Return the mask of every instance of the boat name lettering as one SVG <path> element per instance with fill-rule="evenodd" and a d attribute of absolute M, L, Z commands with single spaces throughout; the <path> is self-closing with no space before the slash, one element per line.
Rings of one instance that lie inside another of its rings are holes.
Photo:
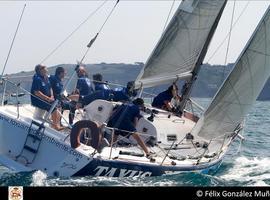
<path fill-rule="evenodd" d="M 110 167 L 100 166 L 98 166 L 93 170 L 96 171 L 95 177 L 96 176 L 103 176 L 112 177 L 118 174 L 118 177 L 132 177 L 136 176 L 141 177 L 146 177 L 151 176 L 152 172 L 148 172 L 142 171 L 132 170 L 122 169 Z"/>
<path fill-rule="evenodd" d="M 45 134 L 43 134 L 35 129 L 31 128 L 30 133 L 33 134 L 34 134 L 43 139 L 44 139 L 50 143 L 63 150 L 76 157 L 77 158 L 81 159 L 83 156 L 79 153 L 77 152 L 73 149 L 66 145 L 59 142 L 53 138 L 48 136 Z M 10 118 L 8 118 L 0 114 L 0 120 L 4 121 L 10 124 L 15 127 L 17 127 L 24 130 L 28 132 L 30 127 L 24 124 Z"/>
<path fill-rule="evenodd" d="M 61 166 L 61 168 L 68 168 L 73 169 L 77 169 L 77 166 L 73 164 L 69 163 L 63 162 Z"/>

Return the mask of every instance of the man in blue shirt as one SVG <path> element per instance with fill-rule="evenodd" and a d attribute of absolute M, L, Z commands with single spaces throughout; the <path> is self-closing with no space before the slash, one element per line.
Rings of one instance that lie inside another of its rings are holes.
<path fill-rule="evenodd" d="M 109 87 L 108 83 L 103 81 L 103 76 L 99 73 L 95 74 L 93 76 L 93 82 L 95 90 L 95 91 L 102 90 L 111 90 L 110 85 Z"/>
<path fill-rule="evenodd" d="M 102 81 L 102 75 L 100 74 L 94 74 L 93 77 L 93 82 L 95 89 L 96 90 L 92 93 L 88 95 L 74 95 L 70 96 L 71 99 L 75 101 L 79 103 L 79 104 L 76 105 L 79 107 L 84 107 L 84 106 L 89 104 L 95 100 L 100 99 L 104 100 L 108 100 L 108 101 L 113 99 L 113 93 L 111 89 L 107 83 Z"/>
<path fill-rule="evenodd" d="M 96 92 L 100 94 L 98 96 L 101 98 L 95 98 L 98 99 L 109 100 L 113 100 L 113 94 L 112 90 L 108 84 L 108 83 L 103 81 L 103 79 L 102 75 L 98 73 L 99 74 L 94 74 L 93 77 L 93 81 L 95 89 L 95 93 Z"/>
<path fill-rule="evenodd" d="M 63 95 L 61 97 L 61 93 L 63 89 L 63 81 L 66 74 L 66 70 L 62 67 L 57 67 L 56 72 L 55 70 L 55 75 L 51 75 L 49 78 L 52 87 L 53 93 L 55 98 L 59 100 L 62 110 L 74 110 L 75 108 L 75 104 L 71 102 L 68 98 Z M 72 113 L 70 111 L 69 114 L 69 123 L 73 124 L 72 123 L 74 118 Z"/>
<path fill-rule="evenodd" d="M 82 106 L 77 106 L 76 103 L 79 99 L 83 98 L 86 96 L 91 95 L 94 91 L 90 79 L 88 78 L 88 74 L 84 66 L 79 66 L 77 70 L 76 70 L 78 78 L 75 91 L 69 96 L 69 100 L 70 98 L 72 100 L 72 104 L 75 106 L 70 109 L 70 119 L 69 123 L 72 124 L 75 116 L 76 107 L 80 107 Z"/>
<path fill-rule="evenodd" d="M 131 97 L 136 97 L 137 93 L 134 89 L 134 82 L 132 81 L 127 83 L 127 87 L 112 89 L 110 89 L 107 83 L 102 82 L 102 75 L 98 74 L 96 74 L 93 78 L 98 80 L 94 80 L 95 86 L 96 91 L 88 95 L 82 96 L 84 95 L 71 95 L 70 98 L 74 101 L 78 102 L 77 106 L 80 107 L 84 107 L 84 106 L 89 104 L 95 100 L 97 99 L 101 99 L 110 101 L 114 101 L 118 102 L 119 101 L 123 102 L 127 102 L 131 100 Z"/>
<path fill-rule="evenodd" d="M 120 101 L 127 102 L 125 101 L 130 101 L 131 96 L 132 97 L 134 97 L 138 94 L 137 93 L 134 89 L 134 83 L 135 82 L 131 81 L 129 82 L 128 82 L 126 87 L 122 88 L 115 88 L 113 91 L 113 101 L 117 101 L 116 102 Z"/>
<path fill-rule="evenodd" d="M 176 84 L 174 84 L 170 86 L 166 91 L 162 92 L 155 97 L 152 103 L 152 106 L 158 108 L 163 109 L 169 111 L 173 111 L 173 106 L 171 105 L 171 101 L 172 99 L 177 97 L 180 98 L 178 95 L 178 88 Z"/>
<path fill-rule="evenodd" d="M 85 67 L 81 66 L 77 69 L 77 74 L 78 78 L 76 88 L 75 93 L 80 95 L 83 96 L 91 94 L 94 91 L 90 80 L 88 77 L 88 73 L 86 71 Z"/>
<path fill-rule="evenodd" d="M 37 65 L 35 69 L 36 73 L 33 77 L 33 80 L 31 90 L 31 104 L 34 106 L 39 108 L 43 110 L 49 111 L 51 107 L 51 106 L 55 99 L 53 93 L 48 77 L 48 71 L 45 65 Z M 57 130 L 61 130 L 64 128 L 60 126 L 60 115 L 57 109 L 57 107 L 52 113 L 52 117 L 53 123 L 52 127 L 56 129 Z"/>
<path fill-rule="evenodd" d="M 136 131 L 136 127 L 138 120 L 142 117 L 140 114 L 140 109 L 144 109 L 144 103 L 143 99 L 139 98 L 136 98 L 132 103 L 125 103 L 118 107 L 113 113 L 108 122 L 107 126 L 110 127 L 116 128 L 113 140 L 115 142 L 117 139 L 118 135 L 120 135 L 124 137 L 129 137 L 131 134 L 144 151 L 147 157 L 150 153 L 144 142 Z"/>
<path fill-rule="evenodd" d="M 53 92 L 55 99 L 57 99 L 61 101 L 62 100 L 61 93 L 63 89 L 63 80 L 65 76 L 66 72 L 64 68 L 62 67 L 57 67 L 55 73 L 55 75 L 50 75 L 49 80 L 52 87 Z"/>

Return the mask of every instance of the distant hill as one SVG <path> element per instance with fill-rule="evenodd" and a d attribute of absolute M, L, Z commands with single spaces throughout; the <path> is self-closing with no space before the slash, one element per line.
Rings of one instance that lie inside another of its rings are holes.
<path fill-rule="evenodd" d="M 192 93 L 192 96 L 199 97 L 213 97 L 223 82 L 226 77 L 228 76 L 231 71 L 233 67 L 233 64 L 228 64 L 227 66 L 221 65 L 214 65 L 204 64 L 202 67 Z M 270 78 L 266 83 L 257 100 L 264 101 L 270 100 Z"/>
<path fill-rule="evenodd" d="M 212 65 L 206 64 L 202 66 L 202 67 L 197 80 L 193 89 L 192 96 L 195 97 L 213 97 L 224 80 L 228 75 L 232 68 L 233 64 L 230 64 L 226 66 L 218 65 Z M 114 63 L 87 64 L 86 68 L 90 75 L 91 76 L 96 73 L 102 73 L 104 80 L 117 84 L 122 85 L 126 85 L 127 81 L 135 80 L 138 74 L 143 66 L 143 63 L 139 62 L 134 64 Z M 17 83 L 21 83 L 21 86 L 30 91 L 31 86 L 33 71 L 25 72 L 24 71 L 14 74 L 9 74 L 12 80 Z M 258 99 L 263 101 L 270 100 L 270 81 L 268 80 Z M 54 74 L 55 69 L 60 66 L 66 68 L 68 76 L 71 76 L 75 66 L 74 64 L 63 64 L 60 65 L 49 67 L 49 73 Z M 169 86 L 161 86 L 154 89 L 147 89 L 146 92 L 153 93 L 157 94 Z M 71 91 L 75 86 L 76 80 L 76 76 L 72 81 L 68 91 Z M 7 86 L 10 88 L 12 86 Z"/>

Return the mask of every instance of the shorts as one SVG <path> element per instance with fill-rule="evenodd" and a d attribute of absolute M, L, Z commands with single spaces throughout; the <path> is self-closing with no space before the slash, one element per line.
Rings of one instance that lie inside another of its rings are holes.
<path fill-rule="evenodd" d="M 49 111 L 50 110 L 52 105 L 53 105 L 54 102 L 49 103 L 47 102 L 41 102 L 35 105 L 32 105 L 39 108 L 43 110 Z M 56 106 L 53 111 L 56 111 L 54 110 L 58 107 Z"/>
<path fill-rule="evenodd" d="M 60 108 L 61 106 L 62 110 L 70 110 L 76 107 L 76 102 L 74 101 L 69 101 L 71 102 L 67 101 L 61 101 L 60 104 Z"/>

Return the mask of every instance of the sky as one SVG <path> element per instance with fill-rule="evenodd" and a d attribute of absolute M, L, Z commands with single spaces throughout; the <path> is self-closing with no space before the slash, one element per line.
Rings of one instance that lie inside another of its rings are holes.
<path fill-rule="evenodd" d="M 5 73 L 12 73 L 33 70 L 34 66 L 39 63 L 69 35 L 73 31 L 98 7 L 104 2 L 102 1 L 4 1 L 0 0 L 0 71 L 2 71 L 24 4 L 27 4 L 19 30 L 15 39 L 13 48 L 8 61 Z M 134 1 L 122 0 L 118 5 L 100 33 L 96 41 L 89 51 L 84 61 L 87 64 L 104 62 L 109 63 L 125 63 L 146 62 L 146 61 L 159 39 L 162 32 L 173 1 Z M 232 31 L 227 60 L 225 62 L 225 57 L 228 41 L 227 39 L 214 56 L 213 54 L 229 32 L 234 1 L 228 2 L 204 61 L 211 64 L 220 64 L 231 63 L 235 61 L 241 52 L 270 3 L 270 1 L 236 1 L 235 6 L 234 23 L 245 6 L 248 5 L 244 13 L 234 27 Z M 72 36 L 69 40 L 42 64 L 49 66 L 53 66 L 59 64 L 71 64 L 82 58 L 86 50 L 86 46 L 99 30 L 116 1 L 109 1 L 76 32 Z M 174 13 L 181 1 L 179 0 L 174 3 L 172 13 Z"/>

